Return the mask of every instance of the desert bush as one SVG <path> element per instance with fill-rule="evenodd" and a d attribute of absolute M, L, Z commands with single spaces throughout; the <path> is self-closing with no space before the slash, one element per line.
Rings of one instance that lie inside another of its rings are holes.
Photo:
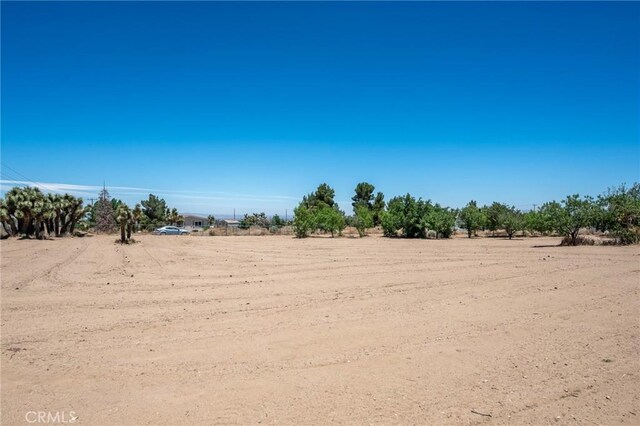
<path fill-rule="evenodd" d="M 579 235 L 573 238 L 569 235 L 562 237 L 560 246 L 572 246 L 587 245 L 591 246 L 596 245 L 597 239 L 589 236 Z"/>

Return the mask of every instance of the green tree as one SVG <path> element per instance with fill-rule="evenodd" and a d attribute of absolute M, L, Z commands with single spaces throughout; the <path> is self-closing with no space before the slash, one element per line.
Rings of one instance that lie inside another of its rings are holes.
<path fill-rule="evenodd" d="M 144 225 L 147 229 L 151 230 L 166 224 L 167 220 L 167 213 L 168 207 L 164 199 L 158 197 L 150 193 L 148 199 L 140 202 L 143 210 L 144 216 L 146 219 Z M 169 215 L 172 210 L 168 210 Z"/>
<path fill-rule="evenodd" d="M 208 215 L 207 219 L 208 223 L 208 226 L 211 227 L 214 225 L 215 221 L 215 217 L 212 215 Z"/>
<path fill-rule="evenodd" d="M 366 182 L 362 182 L 357 184 L 354 190 L 355 194 L 352 198 L 352 204 L 354 213 L 356 213 L 356 208 L 359 206 L 365 206 L 371 213 L 373 222 L 373 226 L 377 226 L 381 224 L 381 216 L 385 208 L 384 195 L 382 192 L 378 192 L 374 197 L 375 186 Z"/>
<path fill-rule="evenodd" d="M 538 232 L 544 235 L 550 234 L 553 230 L 553 227 L 550 218 L 544 212 L 532 210 L 525 213 L 524 216 L 524 228 L 530 232 Z"/>
<path fill-rule="evenodd" d="M 433 207 L 428 209 L 426 221 L 429 228 L 436 232 L 436 238 L 450 238 L 453 233 L 455 227 L 457 212 L 446 207 L 443 207 L 436 203 Z"/>
<path fill-rule="evenodd" d="M 507 212 L 508 208 L 505 204 L 494 202 L 489 206 L 485 206 L 484 210 L 486 217 L 486 225 L 487 229 L 493 233 L 501 227 L 503 226 L 503 215 Z"/>
<path fill-rule="evenodd" d="M 576 245 L 578 236 L 580 229 L 591 226 L 596 223 L 596 207 L 591 197 L 587 197 L 581 198 L 578 194 L 566 197 L 560 204 L 554 201 L 546 203 L 540 208 L 540 213 L 548 219 L 554 231 L 566 237 L 567 242 L 571 245 Z"/>
<path fill-rule="evenodd" d="M 314 225 L 314 219 L 313 214 L 311 208 L 306 205 L 304 199 L 294 210 L 293 229 L 295 234 L 297 238 L 304 238 L 308 236 L 309 232 L 313 229 Z"/>
<path fill-rule="evenodd" d="M 524 216 L 521 211 L 516 209 L 512 206 L 513 207 L 508 207 L 500 214 L 499 219 L 499 225 L 504 229 L 507 234 L 509 239 L 512 239 L 516 232 L 524 230 L 525 226 Z"/>
<path fill-rule="evenodd" d="M 426 238 L 427 221 L 425 217 L 430 204 L 429 202 L 425 202 L 421 199 L 416 200 L 412 195 L 406 194 L 405 196 L 392 198 L 387 205 L 387 209 L 382 216 L 381 222 L 385 236 L 397 236 L 400 231 L 402 236 L 409 238 Z"/>
<path fill-rule="evenodd" d="M 367 229 L 373 227 L 373 214 L 370 209 L 365 206 L 365 205 L 355 205 L 355 214 L 353 218 L 353 225 L 357 230 L 361 238 L 365 236 Z"/>
<path fill-rule="evenodd" d="M 372 209 L 374 226 L 381 226 L 382 215 L 385 209 L 384 193 L 378 191 L 374 200 Z"/>
<path fill-rule="evenodd" d="M 314 212 L 313 219 L 315 229 L 319 229 L 323 231 L 331 233 L 332 238 L 336 233 L 341 234 L 346 225 L 344 214 L 336 208 L 327 207 L 323 207 Z"/>
<path fill-rule="evenodd" d="M 280 228 L 284 227 L 286 224 L 284 220 L 277 214 L 273 215 L 270 222 L 271 222 L 271 226 L 274 226 L 279 229 Z"/>
<path fill-rule="evenodd" d="M 353 203 L 352 204 L 355 213 L 357 206 L 365 206 L 369 210 L 373 210 L 373 204 L 372 202 L 374 197 L 373 194 L 375 187 L 371 184 L 366 182 L 362 182 L 357 184 L 355 190 L 355 194 L 352 198 Z"/>
<path fill-rule="evenodd" d="M 460 210 L 459 217 L 460 223 L 463 228 L 467 230 L 468 236 L 469 238 L 476 233 L 478 229 L 482 228 L 485 222 L 485 217 L 483 213 L 474 200 L 471 200 L 464 208 Z"/>
<path fill-rule="evenodd" d="M 307 207 L 311 208 L 320 209 L 324 207 L 336 207 L 337 209 L 337 204 L 334 199 L 335 195 L 335 190 L 325 183 L 321 183 L 317 188 L 316 191 L 303 197 L 302 201 Z"/>
<path fill-rule="evenodd" d="M 607 231 L 616 238 L 619 243 L 624 244 L 636 244 L 640 242 L 640 183 L 635 183 L 630 189 L 623 185 L 616 188 L 611 188 L 605 193 L 598 197 L 598 204 L 600 208 L 597 214 L 597 227 L 603 231 Z"/>
<path fill-rule="evenodd" d="M 334 201 L 335 191 L 328 185 L 324 183 L 319 185 L 316 191 L 303 197 L 302 201 L 294 211 L 294 217 L 293 226 L 297 237 L 302 238 L 307 236 L 309 232 L 319 229 L 327 232 L 331 232 L 333 236 L 337 231 L 340 235 L 346 224 L 346 220 L 343 212 L 339 210 L 338 204 Z"/>

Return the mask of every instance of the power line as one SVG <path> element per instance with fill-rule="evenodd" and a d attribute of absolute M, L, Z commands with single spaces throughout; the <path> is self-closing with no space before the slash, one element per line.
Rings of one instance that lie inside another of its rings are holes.
<path fill-rule="evenodd" d="M 10 170 L 14 173 L 26 180 L 32 183 L 38 187 L 41 187 L 55 193 L 60 192 L 60 191 L 50 188 L 40 183 L 35 182 L 16 170 L 6 164 L 2 162 L 1 166 Z"/>
<path fill-rule="evenodd" d="M 24 181 L 15 177 L 4 171 L 0 171 L 0 176 L 1 174 L 2 178 L 7 180 L 12 181 L 12 183 L 19 185 L 25 185 Z"/>

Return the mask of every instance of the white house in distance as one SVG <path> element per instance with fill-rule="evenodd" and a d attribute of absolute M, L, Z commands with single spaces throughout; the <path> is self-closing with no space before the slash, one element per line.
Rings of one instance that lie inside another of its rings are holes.
<path fill-rule="evenodd" d="M 203 227 L 208 225 L 208 221 L 207 217 L 203 216 L 188 214 L 183 215 L 184 221 L 184 225 L 183 225 L 185 229 L 194 230 L 201 230 Z"/>

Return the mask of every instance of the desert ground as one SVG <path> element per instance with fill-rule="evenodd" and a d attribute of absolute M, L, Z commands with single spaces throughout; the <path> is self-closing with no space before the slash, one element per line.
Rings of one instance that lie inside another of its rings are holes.
<path fill-rule="evenodd" d="M 368 238 L 309 238 L 301 241 L 287 236 L 241 237 L 139 236 L 138 243 L 124 246 L 114 243 L 115 236 L 55 239 L 50 241 L 10 240 L 1 242 L 1 419 L 3 425 L 28 424 L 25 415 L 31 411 L 60 412 L 76 424 L 106 425 L 207 424 L 505 424 L 528 425 L 563 424 L 640 424 L 640 248 L 603 246 L 557 247 L 558 238 L 415 240 Z"/>

